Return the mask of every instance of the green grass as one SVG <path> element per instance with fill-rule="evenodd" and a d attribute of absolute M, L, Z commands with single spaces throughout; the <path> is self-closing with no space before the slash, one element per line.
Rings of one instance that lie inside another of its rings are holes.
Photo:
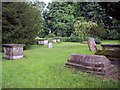
<path fill-rule="evenodd" d="M 24 53 L 25 57 L 19 60 L 7 60 L 3 59 L 2 62 L 2 70 L 3 68 L 2 77 L 2 87 L 5 88 L 111 88 L 116 87 L 117 89 L 117 81 L 111 80 L 103 80 L 97 77 L 92 76 L 89 74 L 78 71 L 76 69 L 72 69 L 65 67 L 65 64 L 69 55 L 74 53 L 81 54 L 94 54 L 94 52 L 90 52 L 86 44 L 74 43 L 67 42 L 63 42 L 58 44 L 53 44 L 53 48 L 50 48 L 50 49 L 45 46 L 34 45 L 29 49 L 24 51 Z M 102 48 L 99 46 L 98 44 L 98 48 Z"/>

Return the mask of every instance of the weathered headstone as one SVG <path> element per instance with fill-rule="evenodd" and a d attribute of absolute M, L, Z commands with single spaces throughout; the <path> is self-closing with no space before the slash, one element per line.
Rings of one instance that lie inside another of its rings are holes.
<path fill-rule="evenodd" d="M 56 42 L 60 42 L 60 38 L 56 38 Z"/>
<path fill-rule="evenodd" d="M 94 38 L 91 38 L 91 36 L 88 40 L 88 46 L 90 51 L 96 51 L 97 50 L 96 45 Z"/>
<path fill-rule="evenodd" d="M 52 48 L 52 43 L 48 43 L 48 48 Z"/>
<path fill-rule="evenodd" d="M 116 73 L 116 69 L 114 65 L 112 65 L 110 61 L 109 62 L 109 58 L 108 60 L 105 56 L 99 55 L 86 55 L 76 54 L 72 54 L 72 56 L 71 54 L 67 60 L 66 66 L 70 67 L 77 68 L 82 71 L 88 72 L 103 76 L 112 75 L 115 73 Z"/>
<path fill-rule="evenodd" d="M 23 57 L 23 47 L 26 45 L 20 44 L 3 44 L 4 54 L 4 58 L 11 59 L 19 59 Z"/>
<path fill-rule="evenodd" d="M 48 45 L 48 40 L 39 40 L 38 43 L 40 45 Z"/>
<path fill-rule="evenodd" d="M 44 40 L 44 45 L 48 45 L 48 40 Z"/>
<path fill-rule="evenodd" d="M 44 45 L 44 40 L 41 40 L 39 41 L 38 42 L 39 45 Z"/>
<path fill-rule="evenodd" d="M 56 39 L 51 40 L 55 43 L 56 41 Z"/>

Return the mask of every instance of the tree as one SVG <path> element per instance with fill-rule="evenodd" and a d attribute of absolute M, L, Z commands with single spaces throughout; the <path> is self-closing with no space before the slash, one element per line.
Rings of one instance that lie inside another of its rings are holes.
<path fill-rule="evenodd" d="M 97 27 L 96 28 L 98 27 L 98 24 L 94 23 L 95 22 L 89 21 L 87 22 L 84 17 L 79 17 L 75 20 L 74 25 L 74 30 L 73 34 L 77 36 L 78 37 L 80 37 L 81 41 L 84 41 L 87 37 L 91 36 L 95 37 L 95 34 L 97 33 L 90 33 L 92 29 L 93 28 Z M 97 29 L 95 30 L 97 31 Z"/>
<path fill-rule="evenodd" d="M 30 3 L 20 2 L 5 2 L 3 3 L 2 14 L 2 38 L 3 44 L 12 44 L 10 43 L 19 44 L 26 44 L 26 48 L 32 45 L 33 44 L 34 44 L 35 39 L 38 34 L 38 32 L 41 28 L 41 16 L 39 11 L 38 8 L 37 8 Z"/>
<path fill-rule="evenodd" d="M 100 36 L 102 37 L 100 38 L 109 39 L 118 39 L 119 37 L 119 33 L 118 35 L 119 31 L 119 25 L 120 25 L 119 21 L 114 19 L 115 18 L 110 17 L 108 13 L 107 15 L 105 8 L 102 7 L 99 3 L 95 2 L 81 2 L 77 4 L 79 5 L 78 9 L 78 13 L 77 17 L 83 16 L 88 21 L 92 21 L 98 24 L 100 29 L 98 29 L 102 32 L 103 30 L 104 34 Z M 107 9 L 109 11 L 110 8 L 112 8 L 112 6 Z M 119 7 L 118 4 L 117 7 Z M 115 34 L 116 32 L 116 36 Z M 103 4 L 104 6 L 104 3 Z M 106 6 L 106 3 L 105 4 Z"/>
<path fill-rule="evenodd" d="M 110 16 L 114 17 L 115 19 L 120 20 L 119 11 L 120 13 L 120 2 L 106 2 L 102 3 L 104 2 L 99 2 L 99 3 L 102 7 L 103 8 L 105 9 L 107 15 L 108 14 Z"/>
<path fill-rule="evenodd" d="M 75 7 L 70 4 L 71 3 L 63 2 L 53 2 L 49 4 L 48 7 L 49 10 L 47 18 L 48 22 L 47 20 L 48 24 L 48 28 L 50 28 L 52 32 L 53 33 L 58 36 L 70 36 L 72 32 L 73 28 L 72 30 L 73 26 L 71 25 L 73 25 L 73 21 L 75 17 L 74 16 Z"/>

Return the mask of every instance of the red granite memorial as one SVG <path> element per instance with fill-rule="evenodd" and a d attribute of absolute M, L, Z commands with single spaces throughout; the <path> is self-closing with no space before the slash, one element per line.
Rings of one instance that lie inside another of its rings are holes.
<path fill-rule="evenodd" d="M 26 45 L 22 44 L 3 44 L 2 47 L 3 45 L 4 55 L 3 57 L 7 59 L 13 59 L 13 60 L 22 58 L 23 56 L 23 47 Z"/>

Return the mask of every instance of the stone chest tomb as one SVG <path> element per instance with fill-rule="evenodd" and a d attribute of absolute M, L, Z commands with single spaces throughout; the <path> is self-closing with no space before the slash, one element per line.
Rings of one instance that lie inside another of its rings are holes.
<path fill-rule="evenodd" d="M 96 55 L 103 55 L 107 57 L 111 62 L 113 64 L 119 66 L 120 64 L 120 44 L 102 44 L 101 47 L 102 45 L 102 50 L 98 50 L 95 54 Z"/>
<path fill-rule="evenodd" d="M 101 55 L 85 55 L 77 54 L 73 54 L 69 56 L 67 60 L 67 63 L 64 64 L 69 67 L 77 68 L 82 71 L 93 73 L 98 75 L 105 76 L 112 75 L 116 73 L 116 69 L 106 57 Z"/>
<path fill-rule="evenodd" d="M 3 45 L 4 55 L 3 57 L 7 59 L 13 59 L 13 60 L 22 58 L 23 56 L 23 47 L 26 45 L 22 44 L 3 44 L 2 47 Z"/>

